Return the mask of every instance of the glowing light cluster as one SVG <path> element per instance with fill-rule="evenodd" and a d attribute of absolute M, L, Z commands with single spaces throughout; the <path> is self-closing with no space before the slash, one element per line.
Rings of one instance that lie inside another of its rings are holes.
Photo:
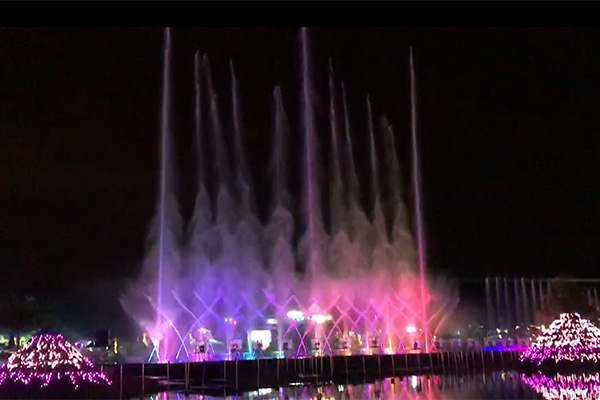
<path fill-rule="evenodd" d="M 81 354 L 78 350 L 61 335 L 40 334 L 35 336 L 22 348 L 10 356 L 6 364 L 0 368 L 0 386 L 10 381 L 27 385 L 37 385 L 44 388 L 55 381 L 69 380 L 76 390 L 81 382 L 85 382 L 97 385 L 106 384 L 111 385 L 111 381 L 102 373 L 96 371 L 92 362 Z"/>
<path fill-rule="evenodd" d="M 315 314 L 310 317 L 310 319 L 311 321 L 318 324 L 322 324 L 333 319 L 331 315 Z"/>
<path fill-rule="evenodd" d="M 541 373 L 538 373 L 532 376 L 521 375 L 521 379 L 534 390 L 548 400 L 563 399 L 591 400 L 600 398 L 600 374 L 579 374 L 563 375 L 559 374 L 549 377 Z"/>
<path fill-rule="evenodd" d="M 595 326 L 591 321 L 583 318 L 577 313 L 564 313 L 545 330 L 540 334 L 530 347 L 525 350 L 519 359 L 524 362 L 527 361 L 535 364 L 540 365 L 547 360 L 552 360 L 556 363 L 563 361 L 578 362 L 591 362 L 596 363 L 600 361 L 600 329 Z"/>

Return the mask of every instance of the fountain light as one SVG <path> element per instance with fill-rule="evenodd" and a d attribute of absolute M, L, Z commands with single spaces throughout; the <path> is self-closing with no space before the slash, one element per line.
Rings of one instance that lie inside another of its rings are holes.
<path fill-rule="evenodd" d="M 305 317 L 303 312 L 298 310 L 290 310 L 292 311 L 288 311 L 287 314 L 286 314 L 289 319 L 299 322 L 304 321 Z"/>
<path fill-rule="evenodd" d="M 416 333 L 417 330 L 415 326 L 414 325 L 410 325 L 406 328 L 406 332 L 409 333 Z"/>
<path fill-rule="evenodd" d="M 311 321 L 317 324 L 322 324 L 333 319 L 331 315 L 315 314 L 310 317 L 310 319 Z"/>

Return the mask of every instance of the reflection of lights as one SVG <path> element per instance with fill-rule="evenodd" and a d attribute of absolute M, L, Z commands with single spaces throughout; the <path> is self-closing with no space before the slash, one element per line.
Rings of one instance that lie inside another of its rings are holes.
<path fill-rule="evenodd" d="M 292 311 L 288 311 L 286 315 L 287 315 L 288 318 L 294 320 L 298 322 L 303 321 L 305 318 L 303 312 L 298 310 L 290 310 Z"/>
<path fill-rule="evenodd" d="M 268 318 L 266 321 L 267 324 L 271 325 L 275 325 L 277 324 L 277 320 L 274 318 Z"/>
<path fill-rule="evenodd" d="M 406 332 L 409 333 L 416 333 L 417 330 L 415 326 L 411 325 L 410 325 L 406 328 Z"/>
<path fill-rule="evenodd" d="M 600 396 L 600 374 L 596 373 L 594 374 L 566 375 L 556 374 L 555 376 L 549 377 L 539 372 L 531 377 L 524 374 L 520 376 L 522 380 L 538 393 L 548 400 L 553 400 L 557 399 L 566 400 L 587 400 L 598 399 Z"/>
<path fill-rule="evenodd" d="M 418 385 L 418 380 L 417 376 L 413 376 L 415 375 L 411 376 L 411 387 L 414 389 L 416 389 Z"/>

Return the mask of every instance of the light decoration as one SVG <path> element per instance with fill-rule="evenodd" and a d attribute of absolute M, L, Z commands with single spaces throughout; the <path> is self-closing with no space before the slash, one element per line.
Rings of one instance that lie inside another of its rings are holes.
<path fill-rule="evenodd" d="M 19 383 L 29 386 L 34 385 L 41 387 L 46 387 L 52 383 L 65 380 L 70 381 L 76 390 L 82 382 L 95 385 L 113 384 L 103 373 L 98 372 L 91 361 L 85 357 L 70 343 L 62 335 L 40 334 L 31 338 L 25 346 L 10 356 L 7 362 L 0 369 L 0 386 L 10 382 Z"/>
<path fill-rule="evenodd" d="M 521 362 L 530 362 L 539 366 L 547 360 L 552 360 L 556 363 L 561 362 L 589 362 L 596 363 L 600 361 L 600 330 L 590 321 L 581 317 L 578 313 L 562 313 L 559 319 L 552 322 L 548 329 L 544 330 L 531 345 L 522 354 L 520 358 Z"/>
<path fill-rule="evenodd" d="M 575 374 L 567 375 L 557 374 L 550 377 L 539 372 L 531 376 L 523 374 L 521 376 L 522 381 L 528 385 L 547 400 L 566 400 L 570 399 L 585 400 L 600 399 L 600 374 L 596 373 L 592 374 Z"/>

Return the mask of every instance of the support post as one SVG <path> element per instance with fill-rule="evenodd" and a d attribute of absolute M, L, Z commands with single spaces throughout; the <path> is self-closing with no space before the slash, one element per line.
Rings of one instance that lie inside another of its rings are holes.
<path fill-rule="evenodd" d="M 143 396 L 145 389 L 145 363 L 142 363 L 141 368 L 142 369 L 141 374 L 141 392 Z"/>
<path fill-rule="evenodd" d="M 120 376 L 119 380 L 120 390 L 120 395 L 119 399 L 122 400 L 123 398 L 123 366 L 124 365 L 120 364 Z"/>

